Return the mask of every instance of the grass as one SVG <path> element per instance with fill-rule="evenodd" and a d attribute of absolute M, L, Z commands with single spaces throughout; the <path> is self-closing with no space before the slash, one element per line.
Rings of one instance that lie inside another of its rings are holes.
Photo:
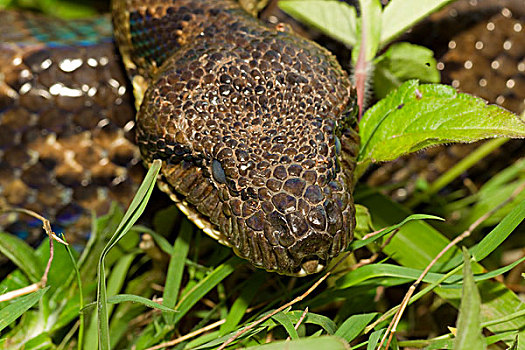
<path fill-rule="evenodd" d="M 488 151 L 504 142 L 498 140 L 487 144 L 435 182 L 408 198 L 407 205 L 396 203 L 376 190 L 360 183 L 354 192 L 358 206 L 358 229 L 351 250 L 331 265 L 327 272 L 304 278 L 291 278 L 254 269 L 198 230 L 172 206 L 156 212 L 152 228 L 136 224 L 152 194 L 160 164 L 153 164 L 127 212 L 116 206 L 105 216 L 93 219 L 93 232 L 85 249 L 80 254 L 63 244 L 46 239 L 35 249 L 14 236 L 0 233 L 0 250 L 16 266 L 0 283 L 0 296 L 13 292 L 15 297 L 0 301 L 0 348 L 25 349 L 234 349 L 242 347 L 253 349 L 328 349 L 425 348 L 429 349 L 487 347 L 498 349 L 525 349 L 525 306 L 518 296 L 523 290 L 523 220 L 525 216 L 524 161 L 509 164 L 472 194 L 452 194 L 444 199 L 437 194 L 441 188 L 459 177 L 467 167 L 481 161 Z M 414 214 L 412 208 L 446 218 L 444 222 L 434 215 Z M 27 286 L 35 286 L 35 291 L 27 292 Z M 48 274 L 45 266 L 52 260 Z M 396 36 L 391 30 L 387 36 Z"/>

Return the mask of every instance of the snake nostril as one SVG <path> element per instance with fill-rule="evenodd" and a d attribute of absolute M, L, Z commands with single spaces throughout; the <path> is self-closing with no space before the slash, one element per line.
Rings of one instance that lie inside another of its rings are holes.
<path fill-rule="evenodd" d="M 290 247 L 294 243 L 296 239 L 290 232 L 287 225 L 286 219 L 278 212 L 274 211 L 267 216 L 267 223 L 264 230 L 265 235 L 270 243 L 278 243 L 284 247 Z"/>

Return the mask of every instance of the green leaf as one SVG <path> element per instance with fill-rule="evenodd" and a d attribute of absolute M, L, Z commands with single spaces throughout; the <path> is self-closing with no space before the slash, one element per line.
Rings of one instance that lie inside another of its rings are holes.
<path fill-rule="evenodd" d="M 154 187 L 156 178 L 162 164 L 160 160 L 155 160 L 151 165 L 143 181 L 124 216 L 117 229 L 103 250 L 99 260 L 98 270 L 97 297 L 97 312 L 98 334 L 99 348 L 102 350 L 110 350 L 110 340 L 108 318 L 109 318 L 107 298 L 106 280 L 104 260 L 108 253 L 129 230 L 138 219 L 144 210 L 148 200 Z"/>
<path fill-rule="evenodd" d="M 385 228 L 381 231 L 374 235 L 364 240 L 357 240 L 352 242 L 350 246 L 349 250 L 355 250 L 367 245 L 392 232 L 400 228 L 407 223 L 414 220 L 423 220 L 428 219 L 439 220 L 444 221 L 444 219 L 433 215 L 423 214 L 412 214 L 406 218 L 398 224 L 390 226 Z"/>
<path fill-rule="evenodd" d="M 369 313 L 365 314 L 353 315 L 346 320 L 340 326 L 334 334 L 343 338 L 347 341 L 350 342 L 357 338 L 365 328 L 375 317 L 378 313 Z"/>
<path fill-rule="evenodd" d="M 386 330 L 387 329 L 381 329 L 376 331 L 375 331 L 370 335 L 369 340 L 367 346 L 367 350 L 374 350 L 379 343 L 382 337 Z"/>
<path fill-rule="evenodd" d="M 337 328 L 335 323 L 329 318 L 325 316 L 316 313 L 308 312 L 304 318 L 303 321 L 304 324 L 314 324 L 319 326 L 323 328 L 328 334 L 333 335 Z M 297 323 L 303 314 L 303 310 L 295 310 L 287 313 L 290 317 L 294 323 Z"/>
<path fill-rule="evenodd" d="M 24 272 L 29 277 L 30 281 L 34 283 L 40 280 L 44 270 L 40 260 L 33 249 L 25 242 L 19 238 L 10 234 L 0 232 L 0 252 L 8 258 Z"/>
<path fill-rule="evenodd" d="M 356 219 L 356 226 L 354 230 L 354 234 L 356 238 L 361 238 L 365 235 L 371 232 L 376 231 L 372 224 L 371 216 L 369 210 L 364 206 L 357 204 L 355 205 L 356 213 L 355 215 Z"/>
<path fill-rule="evenodd" d="M 257 271 L 244 283 L 244 287 L 241 288 L 241 292 L 239 296 L 232 305 L 229 311 L 224 324 L 220 328 L 220 334 L 221 336 L 233 331 L 245 314 L 248 307 L 253 298 L 255 297 L 258 289 L 265 280 L 266 272 L 262 271 Z"/>
<path fill-rule="evenodd" d="M 173 313 L 177 312 L 177 311 L 151 300 L 137 295 L 129 294 L 118 294 L 113 296 L 112 296 L 107 299 L 108 304 L 119 304 L 125 302 L 129 302 L 138 303 L 150 308 L 157 309 L 166 312 Z M 87 311 L 96 306 L 96 301 L 85 306 L 81 311 L 83 313 Z"/>
<path fill-rule="evenodd" d="M 466 248 L 463 248 L 464 266 L 463 271 L 464 285 L 463 283 L 462 298 L 457 323 L 457 331 L 454 343 L 454 349 L 460 350 L 467 349 L 485 349 L 486 345 L 482 335 L 481 318 L 481 308 L 480 310 L 481 299 L 477 288 L 475 284 L 471 267 L 471 261 L 470 256 Z"/>
<path fill-rule="evenodd" d="M 308 1 L 300 0 L 281 0 L 278 4 L 282 10 L 298 20 L 307 24 L 319 30 L 325 34 L 351 47 L 355 46 L 358 40 L 357 35 L 357 17 L 355 8 L 343 2 L 335 0 L 312 0 Z"/>
<path fill-rule="evenodd" d="M 193 231 L 193 226 L 189 220 L 183 220 L 179 233 L 171 253 L 163 296 L 163 305 L 169 308 L 175 307 L 179 293 L 186 260 Z M 172 323 L 172 319 L 168 317 L 166 319 L 167 323 Z"/>
<path fill-rule="evenodd" d="M 322 337 L 303 338 L 291 341 L 279 341 L 261 345 L 245 348 L 248 350 L 280 350 L 284 349 L 291 350 L 315 350 L 324 349 L 337 350 L 339 349 L 344 350 L 349 348 L 347 343 L 342 339 L 338 337 L 330 336 L 320 336 Z"/>
<path fill-rule="evenodd" d="M 274 319 L 274 320 L 283 326 L 290 337 L 292 339 L 299 339 L 299 335 L 297 334 L 297 330 L 295 329 L 293 324 L 289 317 L 288 317 L 286 313 L 281 312 L 271 317 Z"/>
<path fill-rule="evenodd" d="M 504 242 L 507 238 L 524 219 L 525 221 L 525 201 L 522 201 L 518 206 L 513 209 L 510 213 L 506 215 L 500 223 L 476 245 L 470 249 L 470 253 L 475 261 L 479 262 L 485 258 Z M 444 265 L 444 269 L 452 268 L 458 265 L 461 261 L 461 256 L 458 254 Z"/>
<path fill-rule="evenodd" d="M 191 291 L 184 295 L 175 308 L 179 313 L 174 316 L 172 326 L 179 322 L 186 313 L 205 295 L 218 284 L 234 271 L 235 267 L 243 262 L 240 258 L 232 257 L 223 264 L 220 265 L 216 268 L 191 289 Z"/>
<path fill-rule="evenodd" d="M 16 299 L 10 304 L 4 308 L 0 310 L 0 331 L 1 331 L 37 303 L 47 291 L 50 287 L 46 287 L 30 294 L 20 297 Z"/>
<path fill-rule="evenodd" d="M 389 92 L 398 87 L 404 82 L 411 79 L 418 79 L 421 81 L 429 83 L 440 83 L 440 74 L 436 66 L 433 51 L 425 47 L 404 42 L 391 45 L 386 52 L 375 60 L 374 78 L 373 81 L 375 95 L 379 98 L 385 97 Z"/>
<path fill-rule="evenodd" d="M 360 125 L 360 135 L 362 144 L 358 159 L 360 162 L 373 161 L 385 161 L 392 160 L 402 155 L 434 145 L 452 142 L 472 142 L 486 138 L 499 137 L 508 137 L 521 138 L 525 137 L 525 123 L 518 116 L 495 105 L 487 105 L 484 100 L 465 94 L 459 93 L 450 86 L 435 84 L 419 85 L 418 81 L 412 80 L 405 83 L 371 108 L 365 114 Z"/>
<path fill-rule="evenodd" d="M 437 10 L 453 0 L 419 0 L 415 1 L 399 0 L 391 0 L 383 10 L 382 19 L 382 28 L 380 43 L 384 45 L 403 33 L 417 22 L 426 17 L 431 13 Z"/>

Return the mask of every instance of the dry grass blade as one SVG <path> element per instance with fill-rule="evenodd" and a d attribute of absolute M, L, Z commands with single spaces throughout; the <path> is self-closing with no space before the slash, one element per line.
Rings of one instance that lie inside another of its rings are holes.
<path fill-rule="evenodd" d="M 225 323 L 226 319 L 223 319 L 216 322 L 192 332 L 180 337 L 170 341 L 162 343 L 146 349 L 147 350 L 156 350 L 165 348 L 171 346 L 173 346 L 182 342 L 190 339 L 196 336 L 211 330 Z"/>
<path fill-rule="evenodd" d="M 7 301 L 36 291 L 46 287 L 48 276 L 54 256 L 54 242 L 55 240 L 65 245 L 69 244 L 57 236 L 52 230 L 50 221 L 36 212 L 22 208 L 11 208 L 9 207 L 0 209 L 1 212 L 13 212 L 22 213 L 34 217 L 42 222 L 44 230 L 49 237 L 50 253 L 43 275 L 39 281 L 28 286 L 0 295 L 0 302 Z"/>
<path fill-rule="evenodd" d="M 294 327 L 296 331 L 299 327 L 301 325 L 305 318 L 308 313 L 308 307 L 306 307 L 302 314 L 300 318 Z M 291 338 L 289 335 L 286 340 L 288 341 L 292 339 Z"/>

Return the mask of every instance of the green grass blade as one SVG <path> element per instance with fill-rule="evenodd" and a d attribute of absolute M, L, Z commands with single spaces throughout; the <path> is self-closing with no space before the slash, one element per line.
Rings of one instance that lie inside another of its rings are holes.
<path fill-rule="evenodd" d="M 0 331 L 1 331 L 37 303 L 47 291 L 51 287 L 46 287 L 30 294 L 23 296 L 18 298 L 13 302 L 7 306 L 0 310 Z"/>
<path fill-rule="evenodd" d="M 107 298 L 107 303 L 112 305 L 119 304 L 125 302 L 139 303 L 147 307 L 160 310 L 166 312 L 170 313 L 174 313 L 178 311 L 176 311 L 163 305 L 149 299 L 137 295 L 129 294 L 117 294 Z M 97 305 L 95 301 L 85 306 L 81 311 L 83 313 L 93 308 Z"/>
<path fill-rule="evenodd" d="M 74 269 L 79 291 L 79 307 L 81 311 L 84 306 L 84 302 L 83 287 L 79 267 L 75 258 L 69 246 L 65 246 L 66 249 L 69 256 Z M 77 345 L 77 350 L 81 350 L 84 343 L 83 339 L 84 335 L 85 319 L 84 314 L 80 311 L 79 318 L 79 325 Z"/>
<path fill-rule="evenodd" d="M 298 339 L 299 337 L 297 331 L 294 327 L 294 325 L 290 319 L 285 313 L 281 312 L 271 317 L 271 318 L 284 327 L 291 339 Z"/>
<path fill-rule="evenodd" d="M 317 350 L 321 349 L 340 350 L 345 350 L 349 348 L 347 343 L 342 339 L 338 337 L 330 336 L 320 336 L 322 337 L 303 338 L 291 341 L 279 341 L 261 345 L 246 348 L 246 350 L 280 350 L 284 349 L 291 350 Z"/>
<path fill-rule="evenodd" d="M 126 234 L 143 212 L 149 198 L 154 187 L 156 178 L 161 166 L 161 161 L 155 159 L 131 203 L 116 231 L 102 252 L 99 261 L 98 270 L 97 301 L 97 315 L 98 333 L 99 349 L 104 350 L 110 350 L 110 339 L 108 319 L 108 309 L 106 283 L 104 260 L 110 249 Z"/>
<path fill-rule="evenodd" d="M 352 242 L 348 250 L 355 250 L 367 245 L 401 227 L 407 223 L 414 220 L 423 220 L 427 219 L 438 220 L 444 221 L 444 219 L 433 215 L 423 214 L 412 214 L 406 218 L 398 224 L 390 226 L 386 228 L 379 233 L 375 235 L 364 240 L 360 240 Z"/>
<path fill-rule="evenodd" d="M 507 238 L 525 218 L 525 201 L 522 201 L 519 205 L 514 208 L 510 213 L 506 215 L 500 223 L 476 245 L 470 249 L 470 253 L 475 261 L 479 262 L 485 258 L 504 242 Z M 461 255 L 458 254 L 443 267 L 444 269 L 453 268 L 461 263 Z"/>
<path fill-rule="evenodd" d="M 173 319 L 172 325 L 177 324 L 186 313 L 203 297 L 212 289 L 234 271 L 235 267 L 243 262 L 242 260 L 236 257 L 232 257 L 224 263 L 220 265 L 193 287 L 192 290 L 185 294 L 183 298 L 179 302 L 175 309 L 178 312 Z"/>
<path fill-rule="evenodd" d="M 463 272 L 464 281 L 462 293 L 462 298 L 457 323 L 457 332 L 454 344 L 454 349 L 459 350 L 479 349 L 481 350 L 486 348 L 485 342 L 482 335 L 481 318 L 481 311 L 480 307 L 481 301 L 480 296 L 473 277 L 470 256 L 466 248 L 463 248 L 464 265 Z"/>
<path fill-rule="evenodd" d="M 346 340 L 346 341 L 350 342 L 357 338 L 365 328 L 375 317 L 378 313 L 369 313 L 365 314 L 353 315 L 344 321 L 337 330 L 334 335 L 339 336 Z"/>
<path fill-rule="evenodd" d="M 178 298 L 186 260 L 193 231 L 193 224 L 187 220 L 183 220 L 178 236 L 174 244 L 172 251 L 167 273 L 165 286 L 163 296 L 163 305 L 171 309 L 175 307 Z M 174 317 L 166 315 L 166 323 L 171 324 Z"/>
<path fill-rule="evenodd" d="M 30 280 L 30 281 L 34 283 L 39 281 L 44 271 L 44 267 L 40 262 L 40 260 L 33 249 L 25 242 L 19 238 L 10 234 L 4 233 L 0 233 L 0 252 L 8 258 L 24 272 Z"/>
<path fill-rule="evenodd" d="M 513 313 L 512 313 L 501 318 L 485 322 L 482 323 L 482 327 L 489 327 L 489 326 L 498 324 L 502 323 L 522 317 L 525 317 L 525 309 L 524 309 Z"/>
<path fill-rule="evenodd" d="M 126 279 L 127 273 L 136 255 L 137 254 L 127 254 L 122 257 L 112 266 L 111 271 L 107 283 L 107 294 L 110 298 L 118 293 L 122 288 Z M 108 317 L 112 314 L 113 309 L 113 305 L 109 305 L 107 309 Z"/>
<path fill-rule="evenodd" d="M 309 312 L 304 319 L 302 323 L 309 324 L 314 324 L 319 326 L 323 328 L 329 335 L 333 335 L 336 331 L 337 327 L 335 323 L 331 319 L 327 317 L 322 315 Z M 287 313 L 290 318 L 291 318 L 292 322 L 297 323 L 302 316 L 303 312 L 302 310 L 295 310 Z"/>
<path fill-rule="evenodd" d="M 370 335 L 367 346 L 367 350 L 375 350 L 381 339 L 385 331 L 385 329 L 381 329 L 376 331 L 375 331 Z"/>
<path fill-rule="evenodd" d="M 219 334 L 222 336 L 230 332 L 232 332 L 242 319 L 251 301 L 256 294 L 257 291 L 265 279 L 266 272 L 257 271 L 244 283 L 239 296 L 232 305 L 227 316 L 224 324 L 222 324 L 219 330 Z"/>

